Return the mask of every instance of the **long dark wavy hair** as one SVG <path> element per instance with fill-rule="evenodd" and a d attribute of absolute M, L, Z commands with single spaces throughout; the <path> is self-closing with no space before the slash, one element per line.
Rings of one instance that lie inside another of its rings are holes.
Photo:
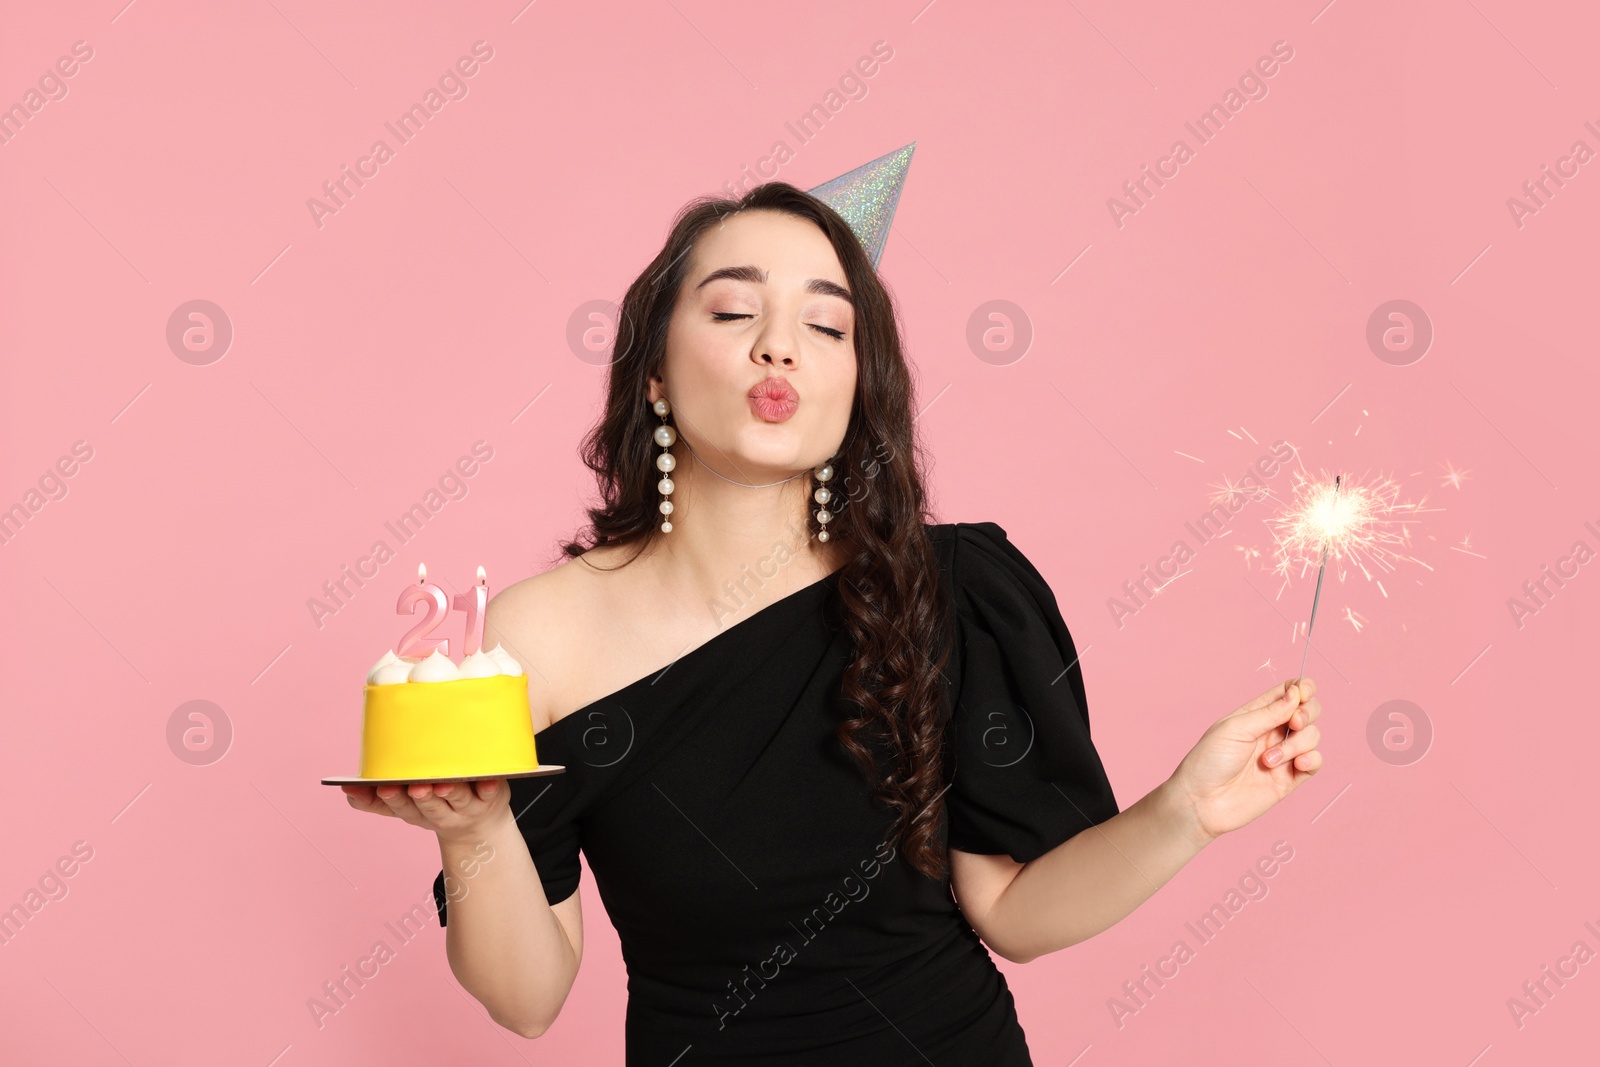
<path fill-rule="evenodd" d="M 738 200 L 702 196 L 681 209 L 660 252 L 628 289 L 619 311 L 604 414 L 584 439 L 581 456 L 597 478 L 601 498 L 577 538 L 559 545 L 564 556 L 575 557 L 596 546 L 638 544 L 641 553 L 660 532 L 653 431 L 659 423 L 648 402 L 648 385 L 664 361 L 668 326 L 697 241 L 706 230 L 741 212 L 765 208 L 815 222 L 831 241 L 854 299 L 857 382 L 849 424 L 840 450 L 832 460 L 836 473 L 828 534 L 850 553 L 836 576 L 844 626 L 854 646 L 838 694 L 856 713 L 838 726 L 836 738 L 874 784 L 874 796 L 897 813 L 886 837 L 916 870 L 938 880 L 948 876 L 948 856 L 939 835 L 943 813 L 943 736 L 948 723 L 944 670 L 950 654 L 951 610 L 924 522 L 928 521 L 922 471 L 925 457 L 913 431 L 911 374 L 903 354 L 894 302 L 849 224 L 830 206 L 786 182 L 760 184 Z M 808 507 L 805 521 L 813 538 L 820 529 Z"/>

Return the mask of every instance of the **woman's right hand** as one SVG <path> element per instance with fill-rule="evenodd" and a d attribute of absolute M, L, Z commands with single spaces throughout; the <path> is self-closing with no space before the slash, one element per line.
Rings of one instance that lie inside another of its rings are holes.
<path fill-rule="evenodd" d="M 451 839 L 472 840 L 482 838 L 493 823 L 509 816 L 509 782 L 503 778 L 475 782 L 417 783 L 406 785 L 341 785 L 352 807 L 365 812 L 399 818 L 408 823 L 436 832 L 442 841 Z"/>

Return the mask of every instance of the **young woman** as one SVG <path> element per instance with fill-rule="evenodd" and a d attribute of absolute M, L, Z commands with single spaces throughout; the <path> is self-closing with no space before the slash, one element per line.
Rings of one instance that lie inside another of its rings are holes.
<path fill-rule="evenodd" d="M 563 544 L 570 561 L 501 591 L 488 605 L 487 645 L 500 641 L 528 671 L 540 762 L 566 765 L 563 776 L 449 785 L 345 787 L 353 806 L 434 831 L 443 863 L 434 888 L 452 972 L 502 1026 L 534 1038 L 555 1022 L 582 960 L 579 848 L 586 856 L 628 965 L 627 1064 L 686 1067 L 709 1063 L 1023 1065 L 1031 1062 L 1010 991 L 989 952 L 1019 964 L 1083 941 L 1126 917 L 1213 839 L 1258 817 L 1320 768 L 1317 689 L 1310 679 L 1277 685 L 1213 723 L 1166 781 L 1121 812 L 1092 742 L 1076 649 L 1048 585 L 997 524 L 927 522 L 909 379 L 891 300 L 850 226 L 825 203 L 780 181 L 733 201 L 701 199 L 682 211 L 663 250 L 626 293 L 604 415 L 584 448 L 602 493 L 583 541 Z"/>

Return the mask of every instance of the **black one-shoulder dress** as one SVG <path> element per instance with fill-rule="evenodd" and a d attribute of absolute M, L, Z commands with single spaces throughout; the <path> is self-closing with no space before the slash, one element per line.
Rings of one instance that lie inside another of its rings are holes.
<path fill-rule="evenodd" d="M 845 710 L 836 693 L 849 652 L 849 637 L 838 627 L 836 573 L 756 610 L 655 673 L 560 719 L 535 735 L 540 761 L 568 767 L 564 775 L 511 781 L 511 803 L 550 902 L 561 902 L 579 888 L 581 848 L 619 938 L 628 974 L 627 1067 L 689 1067 L 717 1064 L 1021 1067 L 1032 1063 L 1007 982 L 952 898 L 949 881 L 925 878 L 882 842 L 893 813 L 872 799 L 870 783 L 833 737 Z M 984 522 L 928 525 L 953 595 L 956 647 L 945 673 L 953 704 L 945 760 L 947 845 L 965 851 L 1030 861 L 1119 810 L 1090 735 L 1083 682 L 1073 643 L 1049 586 L 1000 526 Z M 441 926 L 448 920 L 442 872 L 433 885 Z"/>

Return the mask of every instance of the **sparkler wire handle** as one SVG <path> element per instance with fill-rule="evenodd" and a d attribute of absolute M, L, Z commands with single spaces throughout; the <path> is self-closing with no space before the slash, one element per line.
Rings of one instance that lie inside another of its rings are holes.
<path fill-rule="evenodd" d="M 1310 649 L 1310 639 L 1315 620 L 1325 569 L 1326 561 L 1331 538 L 1324 534 L 1322 555 L 1306 635 L 1306 647 L 1303 653 L 1301 666 L 1294 683 L 1298 685 L 1302 678 Z M 1342 479 L 1342 475 L 1336 475 L 1334 482 L 1334 494 L 1330 510 L 1336 507 Z M 1286 741 L 1289 732 L 1286 728 Z"/>

